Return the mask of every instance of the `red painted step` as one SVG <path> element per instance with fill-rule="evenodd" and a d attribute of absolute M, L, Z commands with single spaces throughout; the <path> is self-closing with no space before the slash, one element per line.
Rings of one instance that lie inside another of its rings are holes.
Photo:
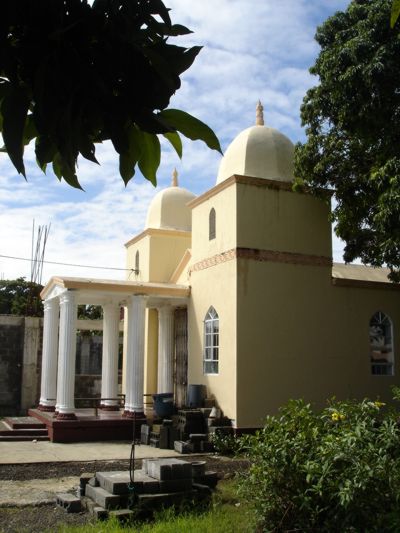
<path fill-rule="evenodd" d="M 5 417 L 4 422 L 9 425 L 13 429 L 45 429 L 46 425 L 35 418 L 30 416 L 26 416 L 24 417 Z"/>
<path fill-rule="evenodd" d="M 16 420 L 16 417 L 12 417 L 12 427 L 7 418 L 1 421 L 0 422 L 0 442 L 21 441 L 31 441 L 36 440 L 45 441 L 49 440 L 47 428 L 44 424 L 30 424 L 26 420 L 22 420 L 21 423 L 22 428 L 19 429 L 20 426 Z M 32 428 L 26 428 L 25 425 L 32 425 Z M 24 419 L 31 417 L 20 417 Z"/>

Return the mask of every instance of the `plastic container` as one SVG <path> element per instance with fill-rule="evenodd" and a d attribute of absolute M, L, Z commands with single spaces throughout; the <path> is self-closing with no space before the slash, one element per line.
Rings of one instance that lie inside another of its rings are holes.
<path fill-rule="evenodd" d="M 203 407 L 206 396 L 206 386 L 198 384 L 189 384 L 188 389 L 187 398 L 188 406 L 192 408 L 198 408 Z"/>
<path fill-rule="evenodd" d="M 171 416 L 174 412 L 173 393 L 159 393 L 152 395 L 154 404 L 154 409 L 156 413 L 159 417 L 164 417 Z"/>

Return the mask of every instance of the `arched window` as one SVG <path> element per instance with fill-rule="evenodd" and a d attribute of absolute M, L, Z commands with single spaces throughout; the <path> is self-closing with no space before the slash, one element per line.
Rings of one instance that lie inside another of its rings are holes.
<path fill-rule="evenodd" d="M 204 349 L 203 368 L 204 374 L 218 374 L 219 356 L 219 318 L 217 313 L 211 305 L 206 315 L 204 321 Z"/>
<path fill-rule="evenodd" d="M 139 251 L 136 251 L 135 258 L 135 275 L 138 275 L 139 273 Z"/>
<path fill-rule="evenodd" d="M 209 240 L 215 239 L 216 235 L 216 213 L 214 208 L 213 207 L 210 211 L 209 216 Z"/>
<path fill-rule="evenodd" d="M 378 310 L 371 318 L 369 326 L 370 347 L 371 365 L 371 373 L 374 375 L 394 375 L 394 364 L 393 341 L 393 331 L 392 322 L 389 316 Z"/>

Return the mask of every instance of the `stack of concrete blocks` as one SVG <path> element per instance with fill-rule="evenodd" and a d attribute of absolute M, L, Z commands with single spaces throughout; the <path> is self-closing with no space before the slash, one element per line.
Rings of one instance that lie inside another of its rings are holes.
<path fill-rule="evenodd" d="M 178 428 L 180 432 L 180 440 L 175 441 L 174 448 L 178 453 L 207 453 L 213 450 L 212 444 L 208 441 L 208 437 L 206 417 L 209 413 L 202 412 L 206 409 L 196 409 L 192 410 L 181 410 L 178 414 Z"/>
<path fill-rule="evenodd" d="M 147 425 L 142 425 L 141 430 L 141 443 L 155 447 L 165 449 L 173 449 L 178 452 L 183 454 L 190 453 L 208 453 L 213 451 L 213 444 L 209 441 L 209 436 L 215 432 L 219 432 L 223 434 L 232 434 L 231 422 L 228 418 L 221 416 L 219 409 L 217 418 L 210 416 L 215 409 L 208 407 L 198 409 L 182 410 L 178 411 L 178 415 L 174 416 L 170 419 L 159 420 L 151 427 Z"/>
<path fill-rule="evenodd" d="M 161 508 L 179 504 L 186 499 L 193 500 L 202 500 L 210 497 L 212 488 L 216 486 L 218 480 L 216 472 L 205 472 L 205 463 L 194 463 L 193 468 L 191 463 L 178 459 L 148 459 L 143 461 L 142 469 L 134 471 L 132 486 L 129 472 L 97 472 L 93 478 L 86 484 L 85 493 L 87 506 L 97 518 L 102 519 L 108 516 L 115 516 L 121 520 L 128 520 L 134 516 L 146 516 Z"/>

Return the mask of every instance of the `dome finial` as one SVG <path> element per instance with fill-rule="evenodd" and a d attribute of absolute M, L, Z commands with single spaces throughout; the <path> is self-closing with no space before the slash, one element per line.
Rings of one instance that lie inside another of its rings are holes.
<path fill-rule="evenodd" d="M 263 126 L 264 124 L 264 120 L 263 109 L 264 109 L 262 105 L 260 100 L 259 100 L 256 107 L 256 125 L 260 125 Z"/>
<path fill-rule="evenodd" d="M 178 173 L 175 167 L 172 174 L 172 178 L 171 185 L 173 187 L 177 187 L 178 185 Z"/>

